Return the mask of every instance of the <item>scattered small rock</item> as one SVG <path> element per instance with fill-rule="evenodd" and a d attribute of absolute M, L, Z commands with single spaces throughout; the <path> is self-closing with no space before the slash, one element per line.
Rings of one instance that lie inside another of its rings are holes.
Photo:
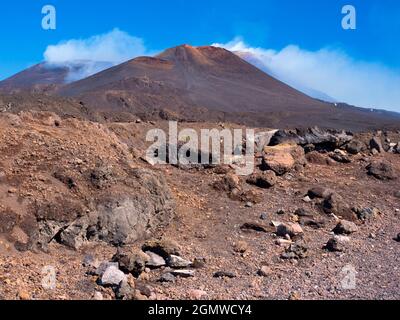
<path fill-rule="evenodd" d="M 338 235 L 349 235 L 358 231 L 358 228 L 356 224 L 352 222 L 344 220 L 341 220 L 333 230 L 334 233 Z"/>
<path fill-rule="evenodd" d="M 371 150 L 374 149 L 378 151 L 380 153 L 384 152 L 384 150 L 381 139 L 379 137 L 375 137 L 370 140 L 370 148 Z"/>
<path fill-rule="evenodd" d="M 180 251 L 181 250 L 179 245 L 176 241 L 166 238 L 164 238 L 160 240 L 152 240 L 148 241 L 143 245 L 142 250 L 146 252 L 146 251 L 150 251 L 153 252 L 166 259 L 171 255 L 181 256 Z"/>
<path fill-rule="evenodd" d="M 300 225 L 296 223 L 292 223 L 284 224 L 286 223 L 282 223 L 277 227 L 276 232 L 277 236 L 282 237 L 284 237 L 288 236 L 292 238 L 301 234 L 304 232 Z"/>
<path fill-rule="evenodd" d="M 174 270 L 170 272 L 173 276 L 178 277 L 187 278 L 194 277 L 195 273 L 195 271 L 191 270 Z"/>
<path fill-rule="evenodd" d="M 340 150 L 335 150 L 331 155 L 330 153 L 330 158 L 336 161 L 337 162 L 346 164 L 347 163 L 351 163 L 351 160 L 349 156 L 344 151 Z"/>
<path fill-rule="evenodd" d="M 193 300 L 199 300 L 203 298 L 205 296 L 207 296 L 207 292 L 200 290 L 193 289 L 188 292 L 188 294 L 189 298 Z"/>
<path fill-rule="evenodd" d="M 304 259 L 307 257 L 308 247 L 303 243 L 293 243 L 295 244 L 291 244 L 281 256 L 282 259 L 289 260 L 294 259 L 298 260 L 300 259 Z"/>
<path fill-rule="evenodd" d="M 281 246 L 288 247 L 292 244 L 294 243 L 290 240 L 284 239 L 278 239 L 274 242 L 278 245 Z"/>
<path fill-rule="evenodd" d="M 286 213 L 284 209 L 281 209 L 277 211 L 276 214 L 279 215 L 285 215 Z"/>
<path fill-rule="evenodd" d="M 251 202 L 246 202 L 245 207 L 248 208 L 252 208 L 253 207 L 253 203 Z"/>
<path fill-rule="evenodd" d="M 199 269 L 204 268 L 206 265 L 206 259 L 203 257 L 196 257 L 193 262 L 191 266 L 192 268 Z"/>
<path fill-rule="evenodd" d="M 312 188 L 308 192 L 308 196 L 312 199 L 319 198 L 323 199 L 327 199 L 329 197 L 334 193 L 332 190 L 322 187 L 318 187 L 320 186 Z"/>
<path fill-rule="evenodd" d="M 368 174 L 380 180 L 393 180 L 397 179 L 398 176 L 390 162 L 384 161 L 380 161 L 378 162 L 374 162 L 367 166 Z"/>
<path fill-rule="evenodd" d="M 215 278 L 235 278 L 236 276 L 236 274 L 232 272 L 226 271 L 217 271 L 219 272 L 215 272 L 213 276 Z"/>
<path fill-rule="evenodd" d="M 369 236 L 370 239 L 376 239 L 377 238 L 376 234 L 372 233 L 370 233 Z"/>
<path fill-rule="evenodd" d="M 277 177 L 274 171 L 269 170 L 262 173 L 254 174 L 249 177 L 246 181 L 249 184 L 254 185 L 260 188 L 267 189 L 273 187 L 277 182 Z"/>
<path fill-rule="evenodd" d="M 325 221 L 321 219 L 322 220 L 318 220 L 311 218 L 305 217 L 301 217 L 300 220 L 300 224 L 304 226 L 310 227 L 314 229 L 320 229 L 324 227 L 325 225 Z"/>
<path fill-rule="evenodd" d="M 146 267 L 155 268 L 160 268 L 166 265 L 166 261 L 160 256 L 150 251 L 145 252 L 145 253 L 149 258 L 149 260 L 145 263 Z"/>
<path fill-rule="evenodd" d="M 148 255 L 141 251 L 128 249 L 129 248 L 118 248 L 117 252 L 112 259 L 112 261 L 118 263 L 119 268 L 126 273 L 132 273 L 135 277 L 139 276 L 145 270 L 146 266 L 150 259 Z"/>
<path fill-rule="evenodd" d="M 353 210 L 356 214 L 359 220 L 366 221 L 376 217 L 379 213 L 379 210 L 376 208 L 353 208 Z"/>
<path fill-rule="evenodd" d="M 95 270 L 93 274 L 98 276 L 101 277 L 102 277 L 105 272 L 109 267 L 113 266 L 117 268 L 118 270 L 118 263 L 114 262 L 113 262 L 103 261 L 105 262 L 101 262 L 100 264 Z"/>
<path fill-rule="evenodd" d="M 123 281 L 127 281 L 126 275 L 120 270 L 117 267 L 113 266 L 109 266 L 104 273 L 101 278 L 101 285 L 104 286 L 119 286 Z"/>
<path fill-rule="evenodd" d="M 136 291 L 134 287 L 132 287 L 128 281 L 122 281 L 115 291 L 115 296 L 117 300 L 134 300 L 136 296 Z"/>
<path fill-rule="evenodd" d="M 245 253 L 248 249 L 249 247 L 247 243 L 243 241 L 239 241 L 234 244 L 234 248 L 235 252 L 241 253 Z"/>
<path fill-rule="evenodd" d="M 29 293 L 24 289 L 21 289 L 20 291 L 19 289 L 18 296 L 20 300 L 24 300 L 26 301 L 31 299 L 31 297 Z"/>
<path fill-rule="evenodd" d="M 263 221 L 268 220 L 268 214 L 266 213 L 262 213 L 260 216 L 260 220 L 265 220 Z"/>
<path fill-rule="evenodd" d="M 82 263 L 83 266 L 86 267 L 98 268 L 99 266 L 99 261 L 92 255 L 89 254 L 85 255 L 83 260 Z"/>
<path fill-rule="evenodd" d="M 158 280 L 158 282 L 165 283 L 174 283 L 176 280 L 175 276 L 172 274 L 168 272 L 169 273 L 165 273 L 161 275 L 161 276 Z"/>
<path fill-rule="evenodd" d="M 295 215 L 297 215 L 299 217 L 312 217 L 315 215 L 303 208 L 300 208 L 295 211 Z"/>
<path fill-rule="evenodd" d="M 351 140 L 346 146 L 346 151 L 351 154 L 355 155 L 365 150 L 366 149 L 366 145 L 361 141 L 356 139 Z"/>
<path fill-rule="evenodd" d="M 262 277 L 266 277 L 270 276 L 273 272 L 271 268 L 267 266 L 263 266 L 259 269 L 261 270 L 258 270 L 257 274 Z"/>
<path fill-rule="evenodd" d="M 178 256 L 172 255 L 167 259 L 167 263 L 169 267 L 176 268 L 186 268 L 192 265 L 192 262 L 184 259 Z"/>
<path fill-rule="evenodd" d="M 326 249 L 332 252 L 344 252 L 347 248 L 351 241 L 349 237 L 341 235 L 336 235 L 328 241 L 325 247 L 325 249 Z"/>
<path fill-rule="evenodd" d="M 357 216 L 355 214 L 351 209 L 349 205 L 347 205 L 343 198 L 334 192 L 332 195 L 325 199 L 322 205 L 322 207 L 325 213 L 330 214 L 334 214 L 348 220 L 353 221 L 357 220 Z"/>
<path fill-rule="evenodd" d="M 241 230 L 246 231 L 251 231 L 262 232 L 267 233 L 268 231 L 268 227 L 265 225 L 257 223 L 255 223 L 249 222 L 251 223 L 246 223 L 241 226 Z"/>

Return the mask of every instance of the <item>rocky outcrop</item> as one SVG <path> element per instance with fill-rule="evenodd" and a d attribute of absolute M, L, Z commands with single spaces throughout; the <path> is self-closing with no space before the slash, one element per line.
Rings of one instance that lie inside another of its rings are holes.
<path fill-rule="evenodd" d="M 287 130 L 279 130 L 271 139 L 270 145 L 274 146 L 275 145 L 283 144 L 292 143 L 304 146 L 309 145 L 314 145 L 317 150 L 321 149 L 328 150 L 332 151 L 343 146 L 352 140 L 353 136 L 345 132 L 333 131 L 324 130 L 316 127 L 314 128 L 305 129 Z"/>
<path fill-rule="evenodd" d="M 124 192 L 110 192 L 95 199 L 91 205 L 95 210 L 89 211 L 83 208 L 64 201 L 63 208 L 55 203 L 50 203 L 37 209 L 36 213 L 39 223 L 39 227 L 37 231 L 37 242 L 43 247 L 50 241 L 55 240 L 74 249 L 79 249 L 86 241 L 102 241 L 117 246 L 133 243 L 138 240 L 150 237 L 157 229 L 167 225 L 174 215 L 174 203 L 165 180 L 162 176 L 146 169 L 135 169 L 130 172 L 129 184 L 136 187 L 129 194 L 126 189 Z M 65 213 L 59 217 L 58 212 Z"/>

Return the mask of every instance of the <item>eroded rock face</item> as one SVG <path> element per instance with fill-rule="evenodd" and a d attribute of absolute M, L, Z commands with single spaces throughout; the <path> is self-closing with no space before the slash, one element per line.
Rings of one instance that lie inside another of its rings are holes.
<path fill-rule="evenodd" d="M 163 177 L 148 170 L 142 169 L 137 169 L 132 173 L 138 186 L 137 192 L 130 194 L 124 194 L 116 195 L 103 199 L 98 202 L 96 210 L 97 214 L 97 223 L 96 223 L 98 239 L 116 245 L 129 244 L 141 239 L 147 238 L 160 227 L 165 226 L 169 223 L 173 216 L 174 212 L 174 203 L 164 178 Z"/>
<path fill-rule="evenodd" d="M 36 234 L 37 242 L 42 248 L 53 239 L 73 249 L 79 249 L 86 241 L 101 241 L 118 246 L 133 243 L 138 240 L 148 238 L 159 228 L 167 225 L 174 215 L 174 202 L 171 196 L 167 185 L 163 177 L 149 170 L 141 169 L 132 170 L 129 183 L 136 186 L 132 193 L 124 192 L 111 192 L 96 199 L 91 205 L 95 210 L 89 211 L 74 202 L 52 203 L 39 207 L 35 212 L 39 222 Z"/>
<path fill-rule="evenodd" d="M 123 141 L 105 125 L 71 118 L 61 120 L 51 113 L 29 112 L 22 112 L 18 115 L 19 123 L 16 131 L 15 120 L 0 116 L 1 153 L 0 158 L 0 186 L 8 193 L 1 195 L 0 234 L 8 239 L 18 250 L 23 251 L 36 248 L 46 250 L 47 245 L 52 242 L 57 242 L 77 250 L 88 241 L 103 241 L 115 245 L 128 244 L 155 234 L 159 229 L 167 225 L 174 214 L 174 203 L 165 179 L 161 174 L 151 170 L 141 169 L 128 144 Z"/>

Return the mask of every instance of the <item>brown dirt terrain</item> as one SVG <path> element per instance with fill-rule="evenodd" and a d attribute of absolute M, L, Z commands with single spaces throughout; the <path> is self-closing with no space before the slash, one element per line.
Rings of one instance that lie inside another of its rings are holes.
<path fill-rule="evenodd" d="M 173 271 L 165 267 L 145 269 L 138 278 L 128 276 L 130 286 L 137 289 L 132 298 L 143 299 L 399 299 L 400 272 L 399 268 L 400 246 L 394 239 L 400 231 L 399 179 L 381 180 L 368 174 L 367 165 L 384 160 L 389 163 L 395 176 L 400 173 L 400 155 L 389 152 L 376 153 L 366 148 L 354 155 L 322 150 L 303 163 L 276 177 L 267 188 L 246 183 L 247 177 L 235 177 L 233 170 L 224 166 L 186 169 L 168 165 L 151 166 L 142 159 L 148 145 L 144 142 L 147 131 L 154 128 L 167 128 L 167 122 L 97 123 L 71 118 L 61 118 L 55 114 L 41 111 L 32 111 L 16 114 L 4 113 L 0 115 L 0 299 L 93 299 L 101 296 L 105 299 L 116 299 L 115 289 L 98 284 L 99 276 L 82 263 L 89 254 L 99 261 L 111 261 L 119 245 L 129 250 L 139 250 L 147 239 L 165 237 L 177 242 L 181 257 L 189 261 L 203 261 L 187 268 L 195 273 L 189 278 L 175 277 L 173 283 L 159 283 L 160 275 Z M 355 222 L 358 230 L 350 235 L 342 252 L 331 252 L 324 247 L 333 236 L 332 231 L 337 224 L 341 211 L 330 213 L 324 210 L 328 198 L 305 198 L 309 190 L 317 186 L 331 190 L 337 197 L 338 207 L 376 208 L 376 212 L 364 220 L 348 213 L 346 218 Z M 300 222 L 303 234 L 289 237 L 297 244 L 307 248 L 307 254 L 284 260 L 288 237 L 278 235 L 273 222 L 290 223 Z M 342 272 L 347 265 L 356 270 L 356 287 L 350 290 L 343 288 L 341 282 L 345 276 Z M 42 286 L 46 265 L 56 269 L 56 287 L 50 290 Z M 238 127 L 232 124 L 182 123 L 181 127 L 207 128 Z M 362 142 L 369 143 L 373 132 L 355 136 Z M 400 142 L 400 134 L 387 133 L 386 140 Z M 220 271 L 233 273 L 232 278 L 213 276 Z M 123 222 L 112 220 L 113 215 L 124 218 Z M 145 219 L 132 222 L 136 215 Z M 132 231 L 123 227 L 132 223 Z M 306 217 L 298 209 L 305 209 Z M 263 277 L 258 273 L 264 267 Z M 262 174 L 258 167 L 255 174 Z"/>

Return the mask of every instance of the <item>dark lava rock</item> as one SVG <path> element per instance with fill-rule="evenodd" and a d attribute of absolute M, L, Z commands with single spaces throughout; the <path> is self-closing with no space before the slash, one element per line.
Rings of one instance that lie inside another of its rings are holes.
<path fill-rule="evenodd" d="M 175 276 L 170 273 L 166 273 L 162 274 L 160 278 L 159 277 L 158 282 L 165 283 L 174 283 L 176 280 Z"/>
<path fill-rule="evenodd" d="M 325 199 L 322 205 L 323 207 L 324 212 L 328 214 L 332 213 L 343 218 L 347 220 L 353 221 L 357 220 L 357 216 L 356 215 L 351 209 L 349 205 L 347 205 L 342 197 L 335 193 L 334 193 Z"/>
<path fill-rule="evenodd" d="M 345 251 L 348 246 L 350 242 L 350 240 L 348 237 L 344 236 L 335 236 L 328 241 L 325 247 L 325 249 L 326 249 L 332 252 L 341 252 Z"/>
<path fill-rule="evenodd" d="M 117 300 L 128 300 L 126 301 L 133 300 L 135 297 L 135 289 L 127 282 L 129 281 L 122 281 L 120 285 L 116 288 L 115 292 L 115 296 Z"/>
<path fill-rule="evenodd" d="M 374 149 L 381 153 L 384 152 L 384 148 L 383 147 L 381 138 L 377 137 L 375 137 L 370 140 L 370 148 L 371 150 Z"/>
<path fill-rule="evenodd" d="M 286 260 L 295 259 L 303 259 L 307 257 L 308 248 L 305 244 L 301 243 L 293 243 L 295 244 L 291 244 L 289 248 L 281 255 L 281 258 Z"/>
<path fill-rule="evenodd" d="M 366 147 L 365 143 L 359 140 L 355 139 L 351 140 L 346 146 L 346 151 L 351 154 L 355 155 L 365 150 L 366 148 Z"/>
<path fill-rule="evenodd" d="M 324 227 L 325 225 L 325 221 L 323 220 L 318 220 L 305 217 L 301 217 L 303 218 L 300 218 L 300 224 L 304 226 L 310 227 L 314 229 L 320 229 Z"/>
<path fill-rule="evenodd" d="M 342 146 L 352 140 L 353 136 L 343 132 L 329 130 L 324 130 L 316 127 L 314 128 L 305 129 L 287 130 L 279 130 L 272 138 L 270 142 L 272 146 L 281 144 L 286 143 L 295 143 L 304 146 L 312 144 L 315 146 L 316 150 L 323 150 L 332 151 L 337 148 Z"/>
<path fill-rule="evenodd" d="M 367 166 L 368 174 L 380 180 L 394 180 L 398 178 L 398 176 L 390 162 L 384 161 L 380 161 L 378 162 L 374 162 Z"/>
<path fill-rule="evenodd" d="M 314 214 L 308 211 L 303 208 L 300 208 L 295 211 L 295 215 L 297 215 L 299 217 L 313 217 L 314 215 Z"/>
<path fill-rule="evenodd" d="M 260 216 L 260 220 L 264 220 L 262 221 L 268 220 L 268 214 L 266 213 L 262 213 Z"/>
<path fill-rule="evenodd" d="M 358 231 L 358 228 L 356 224 L 352 222 L 344 220 L 341 220 L 333 230 L 334 233 L 340 235 L 348 235 L 354 233 Z"/>
<path fill-rule="evenodd" d="M 353 210 L 356 214 L 358 218 L 359 219 L 365 221 L 369 220 L 375 217 L 379 214 L 379 210 L 375 208 L 353 208 Z"/>
<path fill-rule="evenodd" d="M 180 253 L 181 250 L 179 245 L 176 241 L 166 238 L 162 238 L 164 239 L 156 240 L 150 240 L 145 243 L 142 248 L 143 251 L 148 251 L 153 252 L 165 259 L 168 259 L 170 255 L 174 255 L 178 256 L 182 255 Z"/>
<path fill-rule="evenodd" d="M 236 276 L 236 274 L 232 272 L 226 271 L 217 271 L 219 272 L 215 272 L 213 276 L 215 278 L 235 278 Z"/>
<path fill-rule="evenodd" d="M 253 222 L 248 222 L 250 223 L 246 223 L 241 226 L 240 229 L 244 231 L 252 231 L 268 233 L 269 232 L 271 228 L 265 225 Z"/>
<path fill-rule="evenodd" d="M 346 164 L 351 163 L 351 159 L 346 155 L 343 153 L 339 151 L 335 151 L 334 153 L 330 154 L 330 158 L 339 163 L 341 163 Z"/>
<path fill-rule="evenodd" d="M 308 191 L 308 196 L 312 199 L 318 198 L 325 199 L 331 196 L 334 192 L 335 191 L 319 186 L 313 188 Z"/>

